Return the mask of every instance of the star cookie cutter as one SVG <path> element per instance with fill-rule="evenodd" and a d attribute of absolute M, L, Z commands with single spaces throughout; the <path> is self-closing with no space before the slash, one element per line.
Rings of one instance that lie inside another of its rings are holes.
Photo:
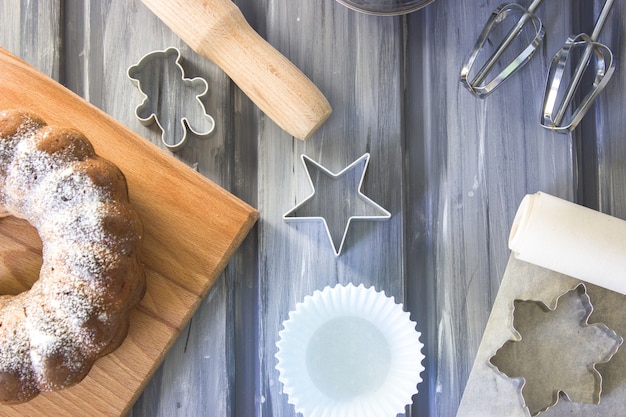
<path fill-rule="evenodd" d="M 181 55 L 179 50 L 173 46 L 163 50 L 153 51 L 143 56 L 138 63 L 128 68 L 127 75 L 144 96 L 144 100 L 135 108 L 135 115 L 142 124 L 148 126 L 156 122 L 162 132 L 161 139 L 166 148 L 173 152 L 180 150 L 186 144 L 189 131 L 200 137 L 207 136 L 214 131 L 215 125 L 214 119 L 207 114 L 201 99 L 208 92 L 208 83 L 202 78 L 198 77 L 191 79 L 185 77 L 184 70 L 181 64 Z"/>
<path fill-rule="evenodd" d="M 585 285 L 581 282 L 578 286 L 558 296 L 552 306 L 533 300 L 515 300 L 513 311 L 513 328 L 515 332 L 515 339 L 506 341 L 488 361 L 497 371 L 509 378 L 523 378 L 520 387 L 520 395 L 531 416 L 536 416 L 557 405 L 558 401 L 561 396 L 572 402 L 589 404 L 599 404 L 602 390 L 602 374 L 596 369 L 596 365 L 610 361 L 623 343 L 623 338 L 603 323 L 588 323 L 593 307 Z"/>
<path fill-rule="evenodd" d="M 391 213 L 365 195 L 361 190 L 370 157 L 370 153 L 366 153 L 338 173 L 333 173 L 306 155 L 301 155 L 301 159 L 306 171 L 308 180 L 313 191 L 307 198 L 283 215 L 283 219 L 288 222 L 299 221 L 321 221 L 324 227 L 332 246 L 336 257 L 340 256 L 344 246 L 350 225 L 354 220 L 369 221 L 387 220 L 391 217 Z M 316 192 L 320 190 L 329 194 L 319 199 Z M 315 182 L 311 174 L 311 170 L 315 171 Z M 341 233 L 341 225 L 345 224 Z"/>

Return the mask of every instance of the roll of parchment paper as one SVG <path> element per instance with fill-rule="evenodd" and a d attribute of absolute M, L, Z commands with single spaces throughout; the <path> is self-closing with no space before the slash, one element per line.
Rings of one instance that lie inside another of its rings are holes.
<path fill-rule="evenodd" d="M 516 258 L 563 274 L 589 282 L 626 295 L 626 221 L 593 210 L 544 193 L 539 193 L 525 196 L 515 217 L 509 239 L 509 247 Z"/>

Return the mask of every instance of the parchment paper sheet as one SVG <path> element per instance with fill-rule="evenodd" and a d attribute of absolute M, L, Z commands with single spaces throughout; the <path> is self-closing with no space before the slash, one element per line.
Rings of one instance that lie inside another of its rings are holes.
<path fill-rule="evenodd" d="M 522 201 L 512 225 L 509 243 L 510 248 L 518 259 L 592 283 L 626 295 L 626 221 L 599 212 L 544 193 L 539 192 L 525 197 Z"/>
<path fill-rule="evenodd" d="M 511 379 L 500 372 L 488 361 L 507 340 L 513 339 L 513 304 L 516 299 L 541 301 L 552 307 L 559 296 L 576 287 L 581 281 L 575 278 L 517 259 L 512 254 L 506 269 L 471 372 L 466 387 L 458 412 L 456 417 L 521 417 L 530 415 L 521 395 L 522 379 Z M 560 416 L 603 417 L 626 416 L 626 349 L 623 345 L 614 357 L 607 363 L 598 365 L 597 369 L 603 377 L 601 400 L 599 405 L 580 404 L 570 402 L 561 397 L 556 406 L 538 415 L 547 417 Z M 594 309 L 588 323 L 602 322 L 622 336 L 626 338 L 626 295 L 592 284 L 586 283 L 587 291 Z M 577 262 L 595 264 L 593 251 L 586 252 L 575 252 L 577 256 L 583 256 Z M 554 256 L 555 251 L 548 245 L 543 247 L 545 256 Z M 563 210 L 568 210 L 566 205 L 549 215 L 564 215 Z M 621 252 L 619 262 L 626 258 L 626 252 Z M 583 211 L 583 223 L 587 214 L 594 214 Z M 621 270 L 622 277 L 626 277 L 626 270 Z M 560 254 L 561 247 L 556 247 L 556 253 Z M 622 235 L 620 242 L 626 239 L 626 235 Z M 594 238 L 603 239 L 593 233 Z M 574 217 L 574 222 L 582 219 Z"/>

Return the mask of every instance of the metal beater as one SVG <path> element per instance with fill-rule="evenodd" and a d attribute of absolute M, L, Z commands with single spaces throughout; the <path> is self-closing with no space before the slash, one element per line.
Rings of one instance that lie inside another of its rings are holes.
<path fill-rule="evenodd" d="M 534 13 L 543 0 L 534 0 L 526 10 L 519 4 L 511 3 L 502 5 L 494 10 L 482 31 L 470 55 L 463 65 L 460 76 L 460 81 L 471 93 L 480 98 L 486 97 L 530 60 L 543 40 L 545 34 L 545 30 L 542 22 Z M 495 49 L 494 53 L 486 59 L 484 65 L 470 78 L 472 70 L 477 58 L 483 50 L 495 28 L 504 22 L 512 13 L 516 15 L 521 11 L 522 15 Z M 521 51 L 504 69 L 489 81 L 486 81 L 496 64 L 502 57 L 505 52 L 517 38 L 527 24 L 532 25 L 535 35 L 528 46 Z"/>
<path fill-rule="evenodd" d="M 566 133 L 575 129 L 593 103 L 595 99 L 605 87 L 613 74 L 615 67 L 612 51 L 605 45 L 597 42 L 597 41 L 615 0 L 606 0 L 597 21 L 591 36 L 584 33 L 570 36 L 564 45 L 553 58 L 547 78 L 543 104 L 543 112 L 540 123 L 545 128 L 562 133 Z M 596 57 L 596 67 L 594 80 L 590 90 L 582 100 L 579 106 L 570 111 L 576 94 L 593 55 Z M 565 72 L 568 62 L 577 48 L 584 48 L 579 61 L 570 74 Z M 572 74 L 568 83 L 563 83 L 568 75 Z"/>

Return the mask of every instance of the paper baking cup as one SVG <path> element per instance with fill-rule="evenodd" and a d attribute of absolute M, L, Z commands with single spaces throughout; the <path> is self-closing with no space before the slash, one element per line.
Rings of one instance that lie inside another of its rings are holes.
<path fill-rule="evenodd" d="M 420 374 L 423 370 L 420 333 L 415 331 L 416 324 L 395 300 L 374 289 L 351 285 L 328 287 L 305 298 L 290 314 L 279 334 L 276 370 L 280 373 L 279 379 L 291 405 L 305 417 L 375 417 L 394 416 L 405 411 L 405 407 L 417 391 L 417 384 L 422 381 Z"/>

